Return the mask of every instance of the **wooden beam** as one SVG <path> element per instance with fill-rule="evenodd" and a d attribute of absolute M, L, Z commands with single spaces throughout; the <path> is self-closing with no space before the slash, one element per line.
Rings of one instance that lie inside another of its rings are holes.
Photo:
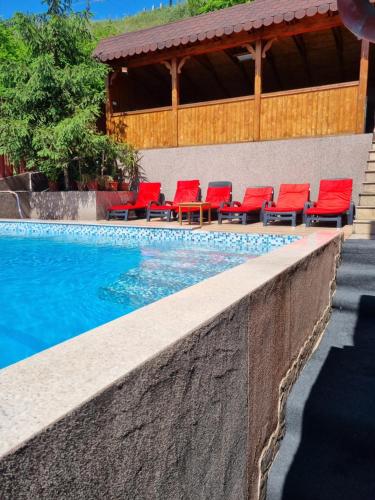
<path fill-rule="evenodd" d="M 357 103 L 357 124 L 356 128 L 358 133 L 363 133 L 365 129 L 366 108 L 367 96 L 368 73 L 369 61 L 369 41 L 365 40 L 362 40 L 361 47 L 360 71 L 359 76 L 359 81 Z"/>
<path fill-rule="evenodd" d="M 173 119 L 174 129 L 173 133 L 174 141 L 174 145 L 178 147 L 178 108 L 180 96 L 180 90 L 179 85 L 180 81 L 178 71 L 178 61 L 175 56 L 170 63 L 170 70 L 172 82 L 172 105 Z"/>
<path fill-rule="evenodd" d="M 332 15 L 319 15 L 309 18 L 305 18 L 292 24 L 284 23 L 262 28 L 253 32 L 243 32 L 228 36 L 224 36 L 219 39 L 212 40 L 201 43 L 197 42 L 188 46 L 184 46 L 151 52 L 147 54 L 117 60 L 113 62 L 108 61 L 108 63 L 117 66 L 126 64 L 129 67 L 134 67 L 158 63 L 174 57 L 181 57 L 197 55 L 242 46 L 248 43 L 252 43 L 258 39 L 262 39 L 266 40 L 274 38 L 279 38 L 291 36 L 298 34 L 326 30 L 343 24 L 338 14 Z"/>
<path fill-rule="evenodd" d="M 194 59 L 199 65 L 205 69 L 207 73 L 211 76 L 216 83 L 219 88 L 224 96 L 225 97 L 230 97 L 230 94 L 226 88 L 223 84 L 219 77 L 215 67 L 209 59 L 208 56 L 203 54 L 198 57 L 194 57 Z"/>
<path fill-rule="evenodd" d="M 338 60 L 341 78 L 342 81 L 345 81 L 345 70 L 343 56 L 343 49 L 344 51 L 342 33 L 340 27 L 335 27 L 331 29 L 334 38 Z"/>
<path fill-rule="evenodd" d="M 254 96 L 255 100 L 254 105 L 254 141 L 260 141 L 260 130 L 261 108 L 262 79 L 262 43 L 261 39 L 256 41 L 255 56 L 255 71 L 254 92 Z"/>
<path fill-rule="evenodd" d="M 307 51 L 304 39 L 302 34 L 298 35 L 295 35 L 292 37 L 303 63 L 307 77 L 308 82 L 310 86 L 313 85 L 313 79 L 312 74 L 310 70 L 307 54 Z"/>

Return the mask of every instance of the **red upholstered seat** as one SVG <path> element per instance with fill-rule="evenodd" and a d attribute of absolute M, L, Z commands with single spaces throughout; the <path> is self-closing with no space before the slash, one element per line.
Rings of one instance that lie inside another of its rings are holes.
<path fill-rule="evenodd" d="M 193 202 L 198 200 L 199 194 L 199 188 L 200 184 L 199 180 L 190 180 L 186 181 L 177 181 L 177 187 L 173 202 L 166 202 L 163 206 L 157 205 L 152 205 L 151 210 L 161 211 L 172 210 L 177 211 L 179 203 Z"/>
<path fill-rule="evenodd" d="M 353 179 L 334 179 L 332 180 L 321 180 L 320 185 L 318 199 L 314 204 L 314 206 L 306 210 L 307 215 L 336 215 L 341 214 L 349 210 L 351 201 L 353 185 Z"/>
<path fill-rule="evenodd" d="M 229 203 L 231 199 L 231 186 L 209 186 L 207 190 L 205 201 L 206 202 L 211 204 L 211 209 L 219 209 L 223 202 L 225 203 Z M 195 208 L 184 209 L 183 207 L 182 212 L 199 212 L 199 207 L 193 207 Z M 205 207 L 204 210 L 208 210 Z"/>
<path fill-rule="evenodd" d="M 140 183 L 136 201 L 132 204 L 130 203 L 122 205 L 114 205 L 109 208 L 108 211 L 121 211 L 143 209 L 147 208 L 151 201 L 156 201 L 160 198 L 161 183 Z"/>
<path fill-rule="evenodd" d="M 265 211 L 274 213 L 281 212 L 302 212 L 304 208 L 304 204 L 309 200 L 309 194 L 310 186 L 307 182 L 306 184 L 281 184 L 278 199 L 276 203 L 273 203 L 273 206 L 265 208 Z"/>
<path fill-rule="evenodd" d="M 251 187 L 246 189 L 243 201 L 242 203 L 234 202 L 234 206 L 227 207 L 223 207 L 220 211 L 222 213 L 240 213 L 249 212 L 260 211 L 264 202 L 272 200 L 273 192 L 273 187 Z"/>
<path fill-rule="evenodd" d="M 229 203 L 231 199 L 231 186 L 229 185 L 227 186 L 210 186 L 208 187 L 205 201 L 211 204 L 211 208 L 218 209 L 223 202 Z"/>

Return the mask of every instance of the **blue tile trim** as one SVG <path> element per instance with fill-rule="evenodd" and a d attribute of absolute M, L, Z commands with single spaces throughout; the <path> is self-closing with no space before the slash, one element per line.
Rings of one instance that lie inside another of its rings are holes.
<path fill-rule="evenodd" d="M 129 239 L 156 241 L 165 241 L 174 240 L 195 243 L 221 244 L 232 247 L 234 251 L 239 247 L 251 249 L 256 253 L 264 253 L 273 249 L 299 240 L 300 236 L 286 235 L 262 234 L 229 232 L 199 231 L 182 229 L 134 227 L 114 225 L 52 223 L 17 221 L 0 221 L 0 236 L 55 236 L 92 237 L 100 240 L 110 238 L 114 243 L 119 244 L 123 241 Z"/>

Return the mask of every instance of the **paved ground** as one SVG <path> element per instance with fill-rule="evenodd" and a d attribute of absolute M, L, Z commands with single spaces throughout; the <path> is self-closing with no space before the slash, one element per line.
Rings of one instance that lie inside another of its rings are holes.
<path fill-rule="evenodd" d="M 320 345 L 306 366 L 288 398 L 287 409 L 287 432 L 271 470 L 268 485 L 267 500 L 375 500 L 375 241 L 350 239 L 344 245 L 343 262 L 339 270 L 332 318 Z"/>

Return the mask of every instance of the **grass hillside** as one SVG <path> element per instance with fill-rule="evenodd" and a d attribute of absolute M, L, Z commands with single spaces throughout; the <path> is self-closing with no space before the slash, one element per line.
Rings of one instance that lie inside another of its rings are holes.
<path fill-rule="evenodd" d="M 170 7 L 166 7 L 145 11 L 135 15 L 116 20 L 112 20 L 92 21 L 93 33 L 96 40 L 111 36 L 164 24 L 188 17 L 192 14 L 186 2 Z"/>

